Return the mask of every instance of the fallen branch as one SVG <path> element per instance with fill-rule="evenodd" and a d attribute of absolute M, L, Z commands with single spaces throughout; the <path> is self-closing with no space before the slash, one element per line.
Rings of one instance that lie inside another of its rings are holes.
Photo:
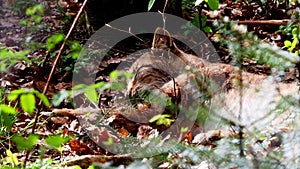
<path fill-rule="evenodd" d="M 84 108 L 70 109 L 65 108 L 61 109 L 55 109 L 52 111 L 53 113 L 65 116 L 72 116 L 85 115 L 89 113 L 97 113 L 101 112 L 101 110 L 96 108 L 96 109 L 88 107 Z"/>
<path fill-rule="evenodd" d="M 235 21 L 230 21 L 233 22 L 237 22 L 238 24 L 242 24 L 254 26 L 267 25 L 276 25 L 278 26 L 283 25 L 287 25 L 288 22 L 290 22 L 290 20 L 286 19 L 282 20 L 251 20 Z M 206 21 L 211 24 L 217 20 L 209 19 Z"/>
<path fill-rule="evenodd" d="M 110 156 L 104 155 L 85 155 L 77 157 L 72 157 L 72 159 L 61 164 L 61 166 L 73 166 L 78 165 L 84 168 L 87 168 L 94 163 L 105 163 L 113 160 L 116 161 L 116 160 L 123 161 L 128 161 L 131 159 L 131 155 L 129 154 L 124 154 L 120 155 L 114 155 Z"/>

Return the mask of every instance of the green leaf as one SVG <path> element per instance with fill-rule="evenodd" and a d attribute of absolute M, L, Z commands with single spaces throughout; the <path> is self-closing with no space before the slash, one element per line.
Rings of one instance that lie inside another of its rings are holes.
<path fill-rule="evenodd" d="M 48 51 L 52 50 L 52 48 L 53 50 L 55 46 L 64 40 L 64 35 L 59 33 L 60 34 L 55 34 L 49 37 L 46 42 L 46 46 Z"/>
<path fill-rule="evenodd" d="M 26 10 L 26 14 L 27 16 L 32 15 L 33 15 L 35 11 L 34 12 L 33 8 L 27 8 Z"/>
<path fill-rule="evenodd" d="M 93 103 L 97 103 L 98 99 L 98 94 L 94 86 L 90 86 L 86 89 L 85 94 L 85 95 L 89 100 L 95 102 Z"/>
<path fill-rule="evenodd" d="M 0 64 L 0 72 L 6 72 L 7 70 L 7 66 L 4 64 Z"/>
<path fill-rule="evenodd" d="M 190 22 L 198 28 L 200 28 L 199 15 L 200 14 L 196 14 L 192 21 Z"/>
<path fill-rule="evenodd" d="M 81 46 L 79 42 L 77 41 L 68 41 L 68 45 L 72 51 L 77 50 L 81 50 Z"/>
<path fill-rule="evenodd" d="M 151 123 L 155 122 L 156 121 L 160 118 L 161 115 L 159 114 L 160 115 L 156 115 L 152 117 L 149 121 Z"/>
<path fill-rule="evenodd" d="M 212 31 L 211 27 L 207 26 L 203 28 L 203 31 L 206 33 L 211 33 Z"/>
<path fill-rule="evenodd" d="M 188 127 L 181 127 L 180 132 L 183 133 L 188 131 Z"/>
<path fill-rule="evenodd" d="M 82 89 L 86 87 L 86 85 L 82 84 L 77 84 L 79 85 L 75 85 L 72 89 L 74 90 L 78 90 Z"/>
<path fill-rule="evenodd" d="M 119 73 L 118 70 L 115 70 L 111 72 L 110 75 L 109 75 L 111 80 L 117 80 L 118 78 Z"/>
<path fill-rule="evenodd" d="M 133 73 L 125 72 L 124 71 L 124 75 L 126 79 L 131 78 L 133 77 Z"/>
<path fill-rule="evenodd" d="M 8 114 L 13 114 L 14 115 L 18 113 L 16 111 L 15 108 L 11 107 L 10 106 L 5 104 L 1 104 L 0 106 L 0 110 Z"/>
<path fill-rule="evenodd" d="M 52 100 L 52 104 L 55 106 L 59 106 L 64 100 L 65 99 L 69 97 L 69 92 L 67 90 L 63 89 L 61 90 L 56 94 L 53 96 Z"/>
<path fill-rule="evenodd" d="M 97 87 L 98 92 L 100 93 L 104 91 L 105 90 L 113 88 L 112 87 L 112 83 L 100 82 L 101 84 L 98 85 L 98 82 L 97 85 L 98 86 L 100 87 Z"/>
<path fill-rule="evenodd" d="M 208 0 L 208 6 L 213 10 L 217 10 L 219 6 L 219 0 Z"/>
<path fill-rule="evenodd" d="M 32 114 L 34 111 L 36 104 L 35 96 L 31 93 L 27 93 L 29 94 L 22 94 L 20 97 L 20 103 L 23 110 L 24 111 L 30 113 L 28 114 Z"/>
<path fill-rule="evenodd" d="M 103 81 L 99 82 L 98 82 L 94 85 L 96 89 L 101 88 L 103 88 L 107 83 Z"/>
<path fill-rule="evenodd" d="M 116 82 L 112 82 L 110 83 L 111 85 L 111 89 L 116 90 L 121 90 L 125 89 L 125 84 L 124 83 Z"/>
<path fill-rule="evenodd" d="M 298 33 L 298 28 L 294 28 L 292 31 L 292 33 L 293 37 L 297 37 L 299 32 Z"/>
<path fill-rule="evenodd" d="M 11 92 L 10 93 L 7 98 L 9 102 L 10 101 L 13 101 L 17 99 L 19 95 L 24 93 L 26 91 L 23 89 L 16 89 L 18 90 L 14 90 Z"/>
<path fill-rule="evenodd" d="M 87 168 L 90 169 L 95 169 L 97 168 L 93 165 L 91 165 Z M 80 168 L 74 168 L 77 169 L 81 169 L 81 167 L 77 166 Z"/>
<path fill-rule="evenodd" d="M 26 25 L 30 22 L 26 19 L 23 19 L 18 23 L 21 25 Z"/>
<path fill-rule="evenodd" d="M 295 48 L 298 42 L 298 38 L 294 38 L 293 43 L 292 41 L 290 51 L 293 51 Z"/>
<path fill-rule="evenodd" d="M 291 46 L 291 42 L 289 40 L 285 40 L 284 43 L 284 47 L 289 48 Z"/>
<path fill-rule="evenodd" d="M 63 137 L 59 135 L 55 135 L 53 136 L 49 136 L 49 137 L 45 139 L 46 143 L 51 146 L 57 148 L 61 147 L 63 143 L 64 144 L 66 143 L 70 140 L 69 139 L 68 137 Z"/>
<path fill-rule="evenodd" d="M 36 5 L 32 7 L 26 9 L 26 15 L 28 16 L 36 14 L 38 14 L 42 15 L 44 12 L 44 6 L 40 4 Z"/>
<path fill-rule="evenodd" d="M 49 107 L 50 105 L 50 103 L 47 97 L 43 94 L 36 90 L 34 92 L 38 98 L 40 98 L 42 102 L 43 102 L 46 107 Z"/>
<path fill-rule="evenodd" d="M 34 6 L 35 12 L 36 13 L 43 14 L 44 13 L 44 9 L 45 7 L 41 4 L 36 5 Z"/>
<path fill-rule="evenodd" d="M 35 145 L 38 140 L 39 140 L 39 136 L 37 135 L 29 135 L 28 138 L 23 137 L 19 135 L 14 135 L 16 136 L 13 136 L 12 140 L 16 143 L 17 147 L 17 148 L 19 151 L 28 150 L 32 150 L 32 149 Z"/>
<path fill-rule="evenodd" d="M 168 118 L 172 116 L 168 114 L 158 114 L 160 115 L 156 115 L 152 117 L 149 121 L 151 123 L 155 122 L 155 120 L 157 125 L 161 125 L 170 126 L 173 121 L 175 120 L 171 119 Z"/>
<path fill-rule="evenodd" d="M 150 11 L 153 6 L 153 5 L 155 1 L 156 0 L 149 0 L 148 7 L 148 11 Z"/>
<path fill-rule="evenodd" d="M 12 116 L 11 115 L 4 112 L 5 111 L 0 111 L 0 131 L 3 132 L 10 132 L 13 125 L 16 120 L 16 118 Z"/>
<path fill-rule="evenodd" d="M 19 165 L 19 162 L 17 156 L 10 151 L 11 150 L 6 150 L 7 158 L 8 156 L 7 162 L 12 163 L 15 165 Z"/>
<path fill-rule="evenodd" d="M 70 53 L 69 54 L 73 59 L 77 59 L 79 55 L 79 54 L 82 50 L 82 48 L 79 42 L 77 41 L 68 41 L 68 43 L 67 43 L 70 49 Z"/>
<path fill-rule="evenodd" d="M 39 23 L 42 21 L 42 16 L 38 15 L 33 15 L 35 16 L 31 16 L 33 17 L 31 18 L 34 22 Z"/>

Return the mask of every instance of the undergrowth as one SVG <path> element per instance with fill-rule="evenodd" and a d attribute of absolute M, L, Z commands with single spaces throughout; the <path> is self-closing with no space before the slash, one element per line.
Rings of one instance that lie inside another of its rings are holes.
<path fill-rule="evenodd" d="M 205 146 L 200 144 L 182 143 L 172 140 L 149 139 L 147 143 L 134 140 L 128 140 L 133 146 L 126 146 L 131 149 L 133 160 L 127 164 L 125 168 L 196 168 L 200 167 L 213 168 L 299 168 L 300 150 L 299 115 L 300 109 L 298 96 L 290 96 L 282 97 L 276 106 L 254 125 L 259 127 L 239 125 L 241 121 L 231 121 L 225 118 L 221 120 L 222 125 L 228 128 L 234 128 L 248 134 L 244 136 L 226 137 L 214 142 L 214 146 Z M 34 127 L 39 128 L 40 122 L 35 127 L 32 121 L 25 124 L 23 130 L 13 131 L 14 124 L 23 113 L 32 115 L 43 110 L 42 107 L 58 106 L 66 100 L 76 95 L 83 94 L 97 106 L 99 91 L 124 89 L 126 85 L 112 81 L 110 82 L 102 82 L 88 86 L 79 85 L 70 90 L 60 90 L 51 98 L 34 89 L 23 88 L 11 90 L 1 88 L 0 93 L 1 98 L 0 113 L 0 146 L 5 148 L 5 153 L 1 153 L 1 168 L 51 168 L 59 165 L 62 161 L 40 158 L 25 166 L 19 157 L 24 156 L 24 152 L 32 152 L 36 149 L 42 153 L 46 149 L 54 149 L 60 153 L 64 152 L 62 147 L 73 137 L 64 135 L 63 131 L 46 136 L 40 133 L 32 134 L 23 133 L 29 128 Z M 224 17 L 223 21 L 214 24 L 221 38 L 215 40 L 228 47 L 229 52 L 233 57 L 233 63 L 242 68 L 245 60 L 252 60 L 258 64 L 270 67 L 275 78 L 280 80 L 288 69 L 294 69 L 299 62 L 299 20 L 299 7 L 293 16 L 295 20 L 286 28 L 282 30 L 291 34 L 285 44 L 284 49 L 277 48 L 258 39 L 256 35 L 247 31 L 245 26 L 240 26 Z M 20 61 L 32 64 L 32 60 L 26 56 L 33 50 L 25 50 L 17 51 L 1 45 L 0 50 L 0 72 L 9 72 L 10 67 Z M 74 63 L 81 49 L 80 43 L 76 41 L 67 41 L 68 48 L 65 52 L 65 56 L 62 60 L 66 71 L 73 70 L 73 65 L 68 62 Z M 49 52 L 48 55 L 55 56 L 58 51 L 58 47 L 63 41 L 65 37 L 62 33 L 56 33 L 47 38 L 46 42 L 38 46 Z M 273 123 L 274 118 L 284 114 L 288 115 L 280 125 L 289 127 L 288 131 L 265 131 L 263 126 Z M 26 25 L 39 24 L 42 13 L 35 15 L 37 11 L 42 12 L 43 8 L 30 8 L 31 12 L 29 19 L 22 23 Z M 124 166 L 117 166 L 112 162 L 94 164 L 89 168 L 124 168 Z M 211 109 L 200 109 L 208 112 L 204 114 L 213 116 L 219 112 L 211 113 Z M 257 103 L 263 105 L 264 98 L 257 97 Z M 114 71 L 111 75 L 112 80 L 117 76 Z M 13 6 L 13 10 L 20 11 L 19 7 Z M 131 75 L 125 74 L 124 82 Z M 259 108 L 264 111 L 264 106 Z M 116 148 L 125 149 L 121 146 Z"/>

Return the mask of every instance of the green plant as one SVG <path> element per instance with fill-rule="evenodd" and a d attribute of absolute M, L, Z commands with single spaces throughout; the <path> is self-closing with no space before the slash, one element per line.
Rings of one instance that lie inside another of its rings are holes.
<path fill-rule="evenodd" d="M 50 104 L 49 100 L 45 95 L 34 89 L 30 88 L 24 88 L 8 91 L 1 87 L 0 94 L 1 98 L 0 105 L 0 143 L 3 148 L 8 150 L 3 154 L 7 157 L 2 157 L 3 150 L 1 153 L 1 168 L 17 168 L 24 164 L 18 161 L 16 155 L 14 147 L 16 147 L 18 151 L 23 151 L 30 152 L 38 147 L 39 147 L 42 154 L 44 149 L 55 149 L 62 153 L 62 144 L 65 144 L 71 138 L 59 135 L 43 136 L 34 133 L 34 129 L 38 127 L 35 123 L 30 122 L 19 131 L 12 130 L 14 123 L 19 121 L 21 119 L 18 119 L 22 113 L 28 113 L 31 117 L 35 112 L 37 115 L 35 120 L 39 121 L 40 116 L 38 116 L 41 106 L 49 108 Z M 21 46 L 27 50 L 25 50 L 8 47 L 0 44 L 0 71 L 1 73 L 9 71 L 10 67 L 21 61 L 27 65 L 32 66 L 37 59 L 31 58 L 29 60 L 28 55 L 32 52 L 39 52 L 43 53 L 45 48 L 47 51 L 46 56 L 55 56 L 57 51 L 56 49 L 58 44 L 62 43 L 65 38 L 63 34 L 54 34 L 48 37 L 45 43 L 32 40 L 38 31 L 45 30 L 49 32 L 47 25 L 42 22 L 45 12 L 45 7 L 43 4 L 31 3 L 31 1 L 15 1 L 14 5 L 25 4 L 19 9 L 26 15 L 24 19 L 20 21 L 20 24 L 25 26 L 26 35 L 24 46 Z M 82 46 L 76 41 L 67 41 L 66 59 L 64 63 L 68 62 L 68 59 L 76 60 Z M 31 164 L 29 168 L 51 168 L 52 161 L 43 160 L 42 162 L 38 161 Z M 30 127 L 34 128 L 32 134 L 25 135 Z M 43 141 L 47 144 L 36 146 L 39 141 Z M 42 35 L 46 35 L 44 31 Z M 37 58 L 41 60 L 45 58 Z M 12 147 L 10 151 L 10 146 Z"/>
<path fill-rule="evenodd" d="M 284 47 L 282 48 L 286 48 L 291 52 L 293 52 L 297 45 L 298 43 L 299 45 L 299 40 L 297 36 L 298 28 L 296 28 L 291 32 L 295 32 L 291 34 L 293 34 L 293 36 L 292 41 L 288 40 L 285 40 L 284 43 Z M 299 55 L 299 53 L 300 51 L 298 50 L 294 52 L 296 53 L 294 54 Z"/>
<path fill-rule="evenodd" d="M 195 6 L 204 5 L 206 3 L 209 7 L 211 10 L 217 10 L 219 6 L 219 0 L 196 0 L 195 5 Z"/>
<path fill-rule="evenodd" d="M 149 0 L 148 7 L 148 11 L 150 11 L 154 4 L 155 0 Z"/>
<path fill-rule="evenodd" d="M 51 106 L 46 96 L 36 90 L 32 89 L 23 88 L 21 89 L 13 90 L 7 95 L 7 100 L 12 102 L 13 101 L 21 105 L 22 111 L 31 114 L 35 111 L 37 107 L 36 103 L 36 99 L 38 99 L 47 107 Z M 15 143 L 18 150 L 21 151 L 32 151 L 36 145 L 38 141 L 42 139 L 38 134 L 31 134 L 27 136 L 23 136 L 17 133 L 8 138 Z M 1 132 L 8 133 L 12 127 L 13 124 L 16 120 L 18 114 L 15 108 L 5 104 L 1 104 L 0 107 L 1 116 L 0 120 Z M 51 136 L 43 137 L 48 146 L 47 148 L 54 148 L 61 152 L 63 151 L 61 145 L 69 141 L 70 137 L 64 137 L 60 135 L 55 135 Z M 18 164 L 19 162 L 15 160 L 14 155 L 8 151 L 7 155 L 10 160 L 6 162 L 9 162 L 13 166 Z M 43 149 L 43 146 L 39 147 Z M 27 128 L 29 127 L 25 127 L 25 129 Z"/>
<path fill-rule="evenodd" d="M 102 93 L 104 91 L 109 89 L 116 90 L 122 90 L 125 88 L 127 79 L 132 76 L 130 73 L 122 72 L 120 72 L 117 70 L 110 72 L 110 77 L 111 81 L 110 82 L 106 82 L 102 81 L 95 84 L 89 85 L 80 84 L 75 86 L 69 91 L 65 90 L 61 90 L 56 94 L 53 96 L 52 101 L 53 106 L 57 106 L 66 99 L 75 97 L 79 95 L 84 94 L 87 99 L 96 106 L 98 103 L 98 93 Z"/>
<path fill-rule="evenodd" d="M 16 120 L 15 117 L 17 113 L 15 109 L 14 108 L 10 106 L 5 104 L 1 104 L 0 107 L 0 136 L 7 136 L 11 130 L 13 125 Z"/>
<path fill-rule="evenodd" d="M 30 18 L 22 20 L 20 23 L 25 25 L 30 26 L 34 24 L 32 23 L 41 23 L 42 19 L 42 17 L 44 14 L 44 6 L 40 4 L 36 5 L 35 5 L 26 9 L 26 15 Z"/>
<path fill-rule="evenodd" d="M 24 15 L 27 8 L 37 4 L 38 2 L 35 0 L 29 0 L 25 1 L 21 0 L 15 0 L 17 1 L 12 1 L 14 2 L 6 6 L 5 7 L 9 9 L 13 10 L 13 11 L 18 13 Z"/>
<path fill-rule="evenodd" d="M 48 107 L 50 106 L 50 102 L 48 101 L 47 97 L 38 91 L 34 89 L 25 88 L 21 88 L 21 89 L 14 90 L 9 93 L 8 98 L 7 96 L 8 101 L 17 101 L 18 98 L 23 111 L 29 113 L 29 114 L 33 114 L 33 113 L 36 108 L 36 97 L 40 99 L 44 104 L 44 105 Z"/>
<path fill-rule="evenodd" d="M 212 29 L 208 26 L 206 24 L 207 17 L 203 15 L 202 16 L 202 11 L 205 6 L 207 6 L 212 10 L 217 10 L 219 6 L 219 0 L 197 0 L 195 3 L 195 7 L 197 7 L 198 12 L 195 16 L 191 22 L 197 27 L 204 31 L 204 32 L 209 33 L 207 32 L 212 32 Z"/>
<path fill-rule="evenodd" d="M 49 148 L 53 148 L 57 149 L 61 154 L 62 152 L 62 145 L 66 143 L 70 140 L 70 137 L 64 137 L 60 135 L 53 135 L 51 136 L 47 136 L 49 137 L 45 138 L 45 142 L 51 147 Z"/>
<path fill-rule="evenodd" d="M 5 136 L 9 135 L 9 131 L 10 132 L 14 122 L 15 122 L 15 120 L 14 115 L 15 117 L 17 113 L 15 109 L 15 108 L 12 107 L 6 104 L 5 103 L 5 89 L 1 89 L 0 92 L 0 99 L 1 97 L 0 104 L 0 136 Z"/>
<path fill-rule="evenodd" d="M 200 29 L 204 31 L 205 33 L 209 33 L 212 32 L 212 28 L 211 27 L 207 25 L 207 17 L 201 13 L 204 8 L 207 8 L 213 10 L 217 10 L 219 6 L 219 0 L 197 0 L 196 2 L 191 0 L 184 0 L 182 4 L 184 9 L 185 7 L 187 11 L 188 10 L 192 10 L 195 14 L 191 20 L 188 24 L 183 26 L 184 29 L 186 29 L 188 30 L 184 33 L 188 34 L 190 33 L 189 28 L 195 26 Z M 194 10 L 195 9 L 197 10 Z"/>
<path fill-rule="evenodd" d="M 27 62 L 27 63 L 31 63 L 29 59 L 26 57 L 30 52 L 30 50 L 16 51 L 13 49 L 3 46 L 0 43 L 0 72 L 7 72 L 9 67 L 10 66 L 14 65 L 19 61 L 21 60 Z"/>
<path fill-rule="evenodd" d="M 24 47 L 28 49 L 35 50 L 37 50 L 41 48 L 42 47 L 42 43 L 38 42 L 33 39 L 33 36 L 37 34 L 36 33 L 42 30 L 49 30 L 46 24 L 42 22 L 45 10 L 45 6 L 41 4 L 36 4 L 26 9 L 26 18 L 21 20 L 18 24 L 26 26 L 26 36 L 23 42 Z"/>
<path fill-rule="evenodd" d="M 17 167 L 19 165 L 19 161 L 15 153 L 14 155 L 10 150 L 6 150 L 7 157 L 5 161 L 5 163 L 11 164 L 6 166 L 8 167 L 10 166 L 13 167 Z"/>
<path fill-rule="evenodd" d="M 169 118 L 172 116 L 168 114 L 158 114 L 160 115 L 156 115 L 152 117 L 149 121 L 151 123 L 156 122 L 157 125 L 163 125 L 167 126 L 167 127 L 171 125 L 172 122 L 174 122 L 174 120 Z"/>
<path fill-rule="evenodd" d="M 23 150 L 30 151 L 34 148 L 34 147 L 39 139 L 39 136 L 34 134 L 29 135 L 28 137 L 24 137 L 20 135 L 17 134 L 13 136 L 12 139 L 16 144 L 18 150 L 21 151 L 25 151 Z"/>
<path fill-rule="evenodd" d="M 291 52 L 295 53 L 295 55 L 299 56 L 300 52 L 300 48 L 298 47 L 300 42 L 300 23 L 299 18 L 300 20 L 299 8 L 297 8 L 294 13 L 292 19 L 294 21 L 285 26 L 281 26 L 279 31 L 276 32 L 280 32 L 286 34 L 288 38 L 288 40 L 286 40 L 285 39 L 283 48 L 285 48 L 289 50 Z"/>
<path fill-rule="evenodd" d="M 243 63 L 248 59 L 255 61 L 258 65 L 264 65 L 273 68 L 273 74 L 280 73 L 288 68 L 293 67 L 299 62 L 299 58 L 289 52 L 280 49 L 280 48 L 273 46 L 258 39 L 256 35 L 251 32 L 247 32 L 247 27 L 243 25 L 239 25 L 235 22 L 231 22 L 228 17 L 224 17 L 223 21 L 215 24 L 215 25 L 219 31 L 218 33 L 222 34 L 222 38 L 214 39 L 219 42 L 223 45 L 227 46 L 233 58 L 233 63 L 242 68 L 243 68 Z"/>
<path fill-rule="evenodd" d="M 22 88 L 20 89 L 14 90 L 12 91 L 8 94 L 7 99 L 8 101 L 13 102 L 19 103 L 24 113 L 25 112 L 26 112 L 30 114 L 33 114 L 36 108 L 36 98 L 40 99 L 45 106 L 48 107 L 50 106 L 50 102 L 48 101 L 47 97 L 35 89 Z M 2 110 L 7 113 L 9 113 L 15 116 L 16 119 L 17 115 L 17 111 L 13 108 L 9 106 L 4 104 L 3 106 L 2 104 Z M 36 139 L 36 136 L 31 136 L 30 139 L 27 144 L 29 144 L 24 147 L 26 149 L 30 149 L 33 143 Z M 15 136 L 16 140 L 18 143 L 22 143 L 22 141 L 21 136 Z"/>
<path fill-rule="evenodd" d="M 58 34 L 54 34 L 49 37 L 46 41 L 46 49 L 49 51 L 53 51 L 55 49 L 56 45 L 60 44 L 64 39 L 64 35 L 61 33 L 56 33 Z"/>
<path fill-rule="evenodd" d="M 66 71 L 73 71 L 74 69 L 74 65 L 77 60 L 77 59 L 79 55 L 81 51 L 82 53 L 82 47 L 80 43 L 81 42 L 75 41 L 67 41 L 66 43 L 68 47 L 68 48 L 65 50 L 66 54 L 62 59 L 62 64 L 63 64 L 65 68 L 63 69 Z"/>
<path fill-rule="evenodd" d="M 281 99 L 271 111 L 265 116 L 251 124 L 252 126 L 246 126 L 240 125 L 242 120 L 238 119 L 232 121 L 227 119 L 223 119 L 222 124 L 229 127 L 231 123 L 236 125 L 234 130 L 240 131 L 244 131 L 248 134 L 244 136 L 224 138 L 217 142 L 217 147 L 210 152 L 215 155 L 209 157 L 210 161 L 219 168 L 295 168 L 294 166 L 299 164 L 292 164 L 287 161 L 299 157 L 299 153 L 295 153 L 300 149 L 295 150 L 291 150 L 291 147 L 297 147 L 298 143 L 294 142 L 290 145 L 286 139 L 284 142 L 278 141 L 280 145 L 278 151 L 274 151 L 270 147 L 276 139 L 280 140 L 283 138 L 281 137 L 298 140 L 297 137 L 296 131 L 293 130 L 286 133 L 278 131 L 271 131 L 262 133 L 262 126 L 268 125 L 273 123 L 274 117 L 277 117 L 283 114 L 288 115 L 287 119 L 283 119 L 283 121 L 280 125 L 290 125 L 295 127 L 292 121 L 299 118 L 299 107 L 298 98 L 293 96 L 281 97 Z M 236 65 L 243 69 L 245 62 L 251 60 L 261 65 L 268 66 L 272 69 L 272 76 L 277 77 L 284 73 L 286 69 L 294 67 L 300 59 L 292 53 L 266 43 L 258 39 L 258 37 L 252 33 L 247 31 L 247 27 L 230 21 L 228 17 L 224 17 L 223 20 L 215 24 L 220 35 L 220 39 L 215 39 L 220 43 L 227 46 L 233 60 L 232 64 Z M 268 107 L 270 103 L 266 106 L 263 102 L 259 102 L 258 105 L 252 105 L 261 107 L 260 111 L 264 111 L 264 106 Z M 271 91 L 267 90 L 271 87 L 267 85 L 266 90 L 260 89 L 257 92 L 261 91 L 264 95 Z M 217 114 L 221 112 L 211 112 L 211 114 Z M 289 160 L 286 160 L 282 157 L 289 157 Z M 241 97 L 243 97 L 243 90 L 241 90 Z M 264 99 L 256 97 L 257 100 L 262 100 Z M 247 105 L 252 106 L 251 102 L 246 104 Z M 252 112 L 249 113 L 262 113 L 260 112 Z M 272 132 L 276 133 L 275 137 Z M 237 112 L 240 110 L 232 110 Z"/>

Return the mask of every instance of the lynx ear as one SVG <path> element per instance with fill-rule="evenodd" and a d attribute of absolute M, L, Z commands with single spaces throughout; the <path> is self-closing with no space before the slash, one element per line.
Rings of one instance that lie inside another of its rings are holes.
<path fill-rule="evenodd" d="M 152 43 L 152 49 L 156 48 L 164 50 L 168 50 L 172 49 L 173 41 L 172 43 L 172 38 L 169 32 L 163 28 L 159 27 L 157 27 L 155 31 Z"/>

